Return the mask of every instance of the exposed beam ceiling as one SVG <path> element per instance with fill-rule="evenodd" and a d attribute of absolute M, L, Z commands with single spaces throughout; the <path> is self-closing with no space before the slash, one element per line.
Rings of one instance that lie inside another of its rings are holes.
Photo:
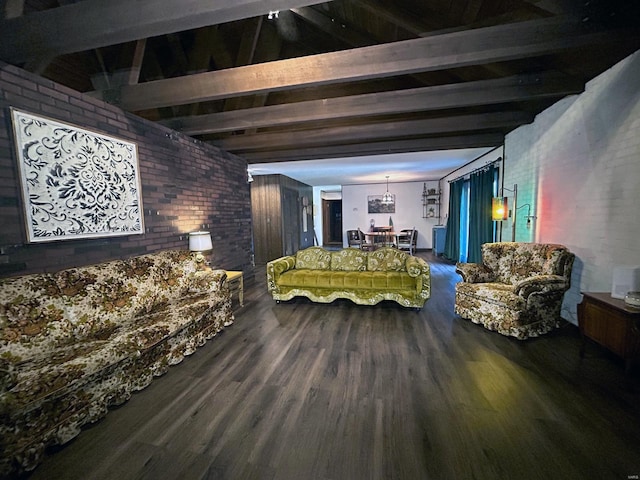
<path fill-rule="evenodd" d="M 126 110 L 244 157 L 250 163 L 281 162 L 437 150 L 497 147 L 510 131 L 528 122 L 559 99 L 583 91 L 585 83 L 640 47 L 640 3 L 621 0 L 515 0 L 402 0 L 336 0 L 329 2 L 294 0 L 237 0 L 230 2 L 155 0 L 130 1 L 120 0 L 13 0 L 4 2 L 4 18 L 0 20 L 0 59 L 120 106 Z M 278 18 L 268 19 L 268 12 L 280 10 Z"/>
<path fill-rule="evenodd" d="M 349 96 L 231 111 L 198 116 L 176 117 L 172 119 L 160 122 L 169 127 L 190 135 L 227 132 L 252 128 L 273 127 L 349 118 L 399 114 L 424 111 L 431 111 L 523 101 L 533 98 L 557 97 L 582 92 L 583 82 L 557 73 L 545 73 L 538 75 L 521 75 L 499 79 L 477 81 L 454 84 Z"/>
<path fill-rule="evenodd" d="M 128 0 L 86 0 L 43 11 L 37 14 L 21 16 L 0 21 L 0 30 L 7 41 L 0 42 L 0 58 L 10 63 L 18 63 L 43 53 L 61 55 L 162 35 L 215 25 L 267 14 L 271 11 L 288 9 L 322 3 L 317 0 L 243 0 L 208 2 L 197 0 L 149 0 L 132 2 Z"/>
<path fill-rule="evenodd" d="M 582 33 L 579 19 L 559 19 L 553 18 L 466 31 L 349 50 L 259 64 L 150 82 L 140 85 L 122 86 L 118 100 L 123 108 L 133 111 L 229 98 L 238 96 L 356 81 L 362 81 L 429 71 L 441 70 L 538 56 L 591 44 L 598 44 L 612 40 L 612 33 Z"/>

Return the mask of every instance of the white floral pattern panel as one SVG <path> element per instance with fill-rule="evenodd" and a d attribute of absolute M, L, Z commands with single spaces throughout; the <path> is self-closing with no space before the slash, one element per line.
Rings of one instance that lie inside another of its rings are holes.
<path fill-rule="evenodd" d="M 12 115 L 27 229 L 27 241 L 32 242 L 45 242 L 58 240 L 144 234 L 143 213 L 137 151 L 136 144 L 86 130 L 51 119 L 12 109 Z"/>

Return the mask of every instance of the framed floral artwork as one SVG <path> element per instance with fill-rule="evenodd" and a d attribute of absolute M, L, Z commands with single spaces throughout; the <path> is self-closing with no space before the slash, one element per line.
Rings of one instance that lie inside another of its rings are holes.
<path fill-rule="evenodd" d="M 28 243 L 75 239 L 144 234 L 141 188 L 136 144 L 12 108 L 12 118 Z"/>

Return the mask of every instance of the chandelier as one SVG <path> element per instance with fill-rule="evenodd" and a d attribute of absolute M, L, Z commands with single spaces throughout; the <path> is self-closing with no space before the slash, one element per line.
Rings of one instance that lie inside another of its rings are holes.
<path fill-rule="evenodd" d="M 387 181 L 387 185 L 386 192 L 383 194 L 381 203 L 384 205 L 390 205 L 394 204 L 394 197 L 390 192 L 389 194 L 388 183 L 389 176 L 386 176 Z"/>

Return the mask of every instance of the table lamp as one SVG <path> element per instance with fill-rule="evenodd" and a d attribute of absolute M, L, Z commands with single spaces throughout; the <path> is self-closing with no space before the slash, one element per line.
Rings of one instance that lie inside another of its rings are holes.
<path fill-rule="evenodd" d="M 196 257 L 196 262 L 204 262 L 205 258 L 202 252 L 212 250 L 212 241 L 210 232 L 204 231 L 198 231 L 189 233 L 189 250 L 193 252 L 197 252 Z"/>

